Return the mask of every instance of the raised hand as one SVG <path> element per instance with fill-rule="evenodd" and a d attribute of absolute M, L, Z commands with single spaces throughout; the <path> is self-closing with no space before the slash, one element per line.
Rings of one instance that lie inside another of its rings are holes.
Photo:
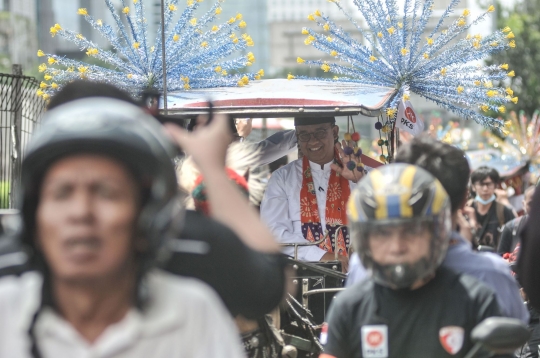
<path fill-rule="evenodd" d="M 336 164 L 332 164 L 330 167 L 343 177 L 348 180 L 356 183 L 364 177 L 364 172 L 358 171 L 357 166 L 360 161 L 360 158 L 357 158 L 354 154 L 346 155 L 343 150 L 343 147 L 348 145 L 344 139 L 341 143 L 336 143 L 335 146 L 337 150 L 341 160 L 343 164 L 343 168 Z M 347 163 L 352 161 L 356 166 L 352 169 L 347 168 Z"/>
<path fill-rule="evenodd" d="M 191 133 L 176 125 L 172 124 L 166 124 L 165 126 L 171 136 L 187 154 L 191 155 L 198 167 L 203 171 L 216 168 L 223 169 L 225 166 L 225 160 L 227 149 L 232 139 L 228 123 L 228 119 L 226 116 L 217 114 L 209 125 L 202 127 Z"/>

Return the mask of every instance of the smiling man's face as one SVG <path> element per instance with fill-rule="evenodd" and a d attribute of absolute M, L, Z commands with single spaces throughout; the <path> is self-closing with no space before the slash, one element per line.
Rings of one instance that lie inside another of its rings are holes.
<path fill-rule="evenodd" d="M 296 130 L 299 146 L 302 152 L 310 161 L 320 165 L 323 165 L 330 162 L 334 159 L 334 147 L 335 139 L 337 139 L 339 128 L 335 125 L 331 123 L 321 123 L 323 124 L 305 125 L 300 125 L 296 126 Z"/>

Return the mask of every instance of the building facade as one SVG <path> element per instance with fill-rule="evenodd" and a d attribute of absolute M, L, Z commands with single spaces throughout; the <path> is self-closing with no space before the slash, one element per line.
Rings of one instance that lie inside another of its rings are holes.
<path fill-rule="evenodd" d="M 248 33 L 252 38 L 255 46 L 246 48 L 245 53 L 251 52 L 255 55 L 256 59 L 253 69 L 267 69 L 269 65 L 269 29 L 267 17 L 267 0 L 228 0 L 221 3 L 222 12 L 214 23 L 210 27 L 215 23 L 223 23 L 240 13 L 248 26 L 241 31 Z M 161 22 L 161 0 L 145 0 L 145 6 L 148 18 L 148 23 L 149 35 L 153 39 L 156 35 Z M 216 1 L 210 0 L 206 0 L 198 3 L 198 8 L 193 17 L 200 18 L 213 7 Z M 183 10 L 182 3 L 179 3 L 179 10 Z"/>
<path fill-rule="evenodd" d="M 98 19 L 103 19 L 104 22 L 111 22 L 112 18 L 106 6 L 105 1 L 87 0 L 45 0 L 51 6 L 40 6 L 38 9 L 43 17 L 39 20 L 40 45 L 44 51 L 66 56 L 71 58 L 78 59 L 85 57 L 85 53 L 80 50 L 76 45 L 63 39 L 58 36 L 53 38 L 50 36 L 49 29 L 57 23 L 63 27 L 81 34 L 86 38 L 105 48 L 109 48 L 108 41 L 101 36 L 99 32 L 94 30 L 87 22 L 84 17 L 77 14 L 78 8 L 86 8 L 89 14 Z M 120 1 L 112 1 L 116 5 L 117 11 L 121 11 L 121 6 Z M 42 0 L 37 0 L 39 4 Z"/>
<path fill-rule="evenodd" d="M 24 70 L 30 68 L 35 61 L 35 52 L 37 49 L 37 38 L 36 21 L 37 13 L 35 0 L 2 0 L 0 3 L 0 72 L 11 72 L 11 64 L 21 64 Z"/>
<path fill-rule="evenodd" d="M 249 34 L 252 38 L 255 46 L 246 48 L 245 53 L 251 52 L 255 55 L 256 59 L 253 70 L 262 68 L 266 71 L 269 66 L 269 51 L 270 47 L 269 38 L 270 31 L 268 23 L 268 0 L 228 0 L 223 2 L 221 6 L 222 12 L 218 17 L 217 23 L 223 23 L 232 17 L 240 13 L 248 26 L 242 31 Z M 200 3 L 199 15 L 209 10 L 217 1 L 207 0 Z"/>
<path fill-rule="evenodd" d="M 305 20 L 308 15 L 318 9 L 318 10 L 335 19 L 346 18 L 336 5 L 326 0 L 296 0 L 292 1 L 288 0 L 268 0 L 268 18 L 269 22 L 292 22 Z M 341 6 L 347 10 L 354 9 L 353 0 L 345 0 L 340 2 Z"/>

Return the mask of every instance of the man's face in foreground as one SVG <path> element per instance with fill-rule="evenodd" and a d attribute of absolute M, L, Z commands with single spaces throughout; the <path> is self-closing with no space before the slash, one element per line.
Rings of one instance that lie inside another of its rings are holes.
<path fill-rule="evenodd" d="M 430 253 L 432 233 L 428 225 L 421 223 L 412 223 L 406 224 L 381 226 L 372 230 L 369 235 L 369 247 L 374 261 L 380 265 L 414 264 L 424 257 L 429 257 Z"/>
<path fill-rule="evenodd" d="M 296 131 L 298 139 L 298 144 L 303 154 L 312 162 L 322 165 L 331 162 L 334 158 L 334 144 L 337 137 L 339 128 L 331 123 L 322 123 L 324 124 L 306 125 L 302 125 L 296 126 Z"/>
<path fill-rule="evenodd" d="M 129 171 L 117 162 L 106 157 L 95 155 L 75 155 L 55 162 L 46 173 L 42 184 L 36 216 L 36 244 L 43 253 L 55 279 L 74 281 L 91 281 L 115 276 L 124 272 L 132 263 L 134 249 L 135 223 L 138 211 L 139 190 Z"/>

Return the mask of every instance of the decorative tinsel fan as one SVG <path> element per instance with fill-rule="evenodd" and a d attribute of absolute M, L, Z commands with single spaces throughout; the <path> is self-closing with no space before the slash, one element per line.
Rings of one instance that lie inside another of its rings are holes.
<path fill-rule="evenodd" d="M 118 14 L 110 0 L 104 0 L 114 19 L 116 28 L 92 17 L 85 8 L 78 9 L 78 14 L 85 17 L 89 24 L 109 41 L 112 49 L 103 49 L 80 34 L 63 28 L 58 23 L 50 29 L 52 36 L 58 35 L 74 43 L 88 55 L 103 61 L 115 68 L 110 69 L 38 51 L 38 57 L 48 56 L 48 64 L 44 63 L 39 66 L 40 72 L 45 72 L 45 80 L 37 94 L 46 99 L 63 84 L 76 79 L 81 78 L 111 83 L 124 89 L 136 96 L 146 89 L 163 90 L 162 45 L 161 27 L 153 45 L 148 39 L 143 0 L 133 0 L 133 10 L 122 0 L 122 13 Z M 247 33 L 237 34 L 247 26 L 240 14 L 219 25 L 212 25 L 222 10 L 221 5 L 222 0 L 218 0 L 209 11 L 199 18 L 195 18 L 195 12 L 203 0 L 188 0 L 187 5 L 177 22 L 173 24 L 173 19 L 178 11 L 178 0 L 167 0 L 165 14 L 167 86 L 170 91 L 225 86 L 244 86 L 252 79 L 259 79 L 265 72 L 243 74 L 237 72 L 256 61 L 252 52 L 230 60 L 224 60 L 233 54 L 253 45 L 253 41 Z"/>
<path fill-rule="evenodd" d="M 489 143 L 499 148 L 505 152 L 512 153 L 528 161 L 535 166 L 540 166 L 540 111 L 536 110 L 530 120 L 522 110 L 518 115 L 514 112 L 510 113 L 509 119 L 505 124 L 503 132 L 507 137 L 503 139 L 492 134 L 488 136 Z"/>
<path fill-rule="evenodd" d="M 477 35 L 465 35 L 470 28 L 485 19 L 496 7 L 491 6 L 477 18 L 469 20 L 471 13 L 467 8 L 447 27 L 444 22 L 453 12 L 461 0 L 452 0 L 433 30 L 427 31 L 428 22 L 432 17 L 434 0 L 405 0 L 404 11 L 400 10 L 396 0 L 353 0 L 368 27 L 363 28 L 343 9 L 338 0 L 331 0 L 357 28 L 367 44 L 359 42 L 319 11 L 309 15 L 309 19 L 317 23 L 324 31 L 319 33 L 310 28 L 304 28 L 301 32 L 307 36 L 305 43 L 331 55 L 341 62 L 308 61 L 298 57 L 297 62 L 320 67 L 324 71 L 336 74 L 333 80 L 358 82 L 397 88 L 399 92 L 387 109 L 387 114 L 392 117 L 401 98 L 407 99 L 410 91 L 432 101 L 463 118 L 471 118 L 481 124 L 501 130 L 504 122 L 486 115 L 490 111 L 504 113 L 508 102 L 518 103 L 511 89 L 494 86 L 515 75 L 514 71 L 508 72 L 508 64 L 485 66 L 477 64 L 493 54 L 515 46 L 514 35 L 508 27 L 484 37 Z"/>

